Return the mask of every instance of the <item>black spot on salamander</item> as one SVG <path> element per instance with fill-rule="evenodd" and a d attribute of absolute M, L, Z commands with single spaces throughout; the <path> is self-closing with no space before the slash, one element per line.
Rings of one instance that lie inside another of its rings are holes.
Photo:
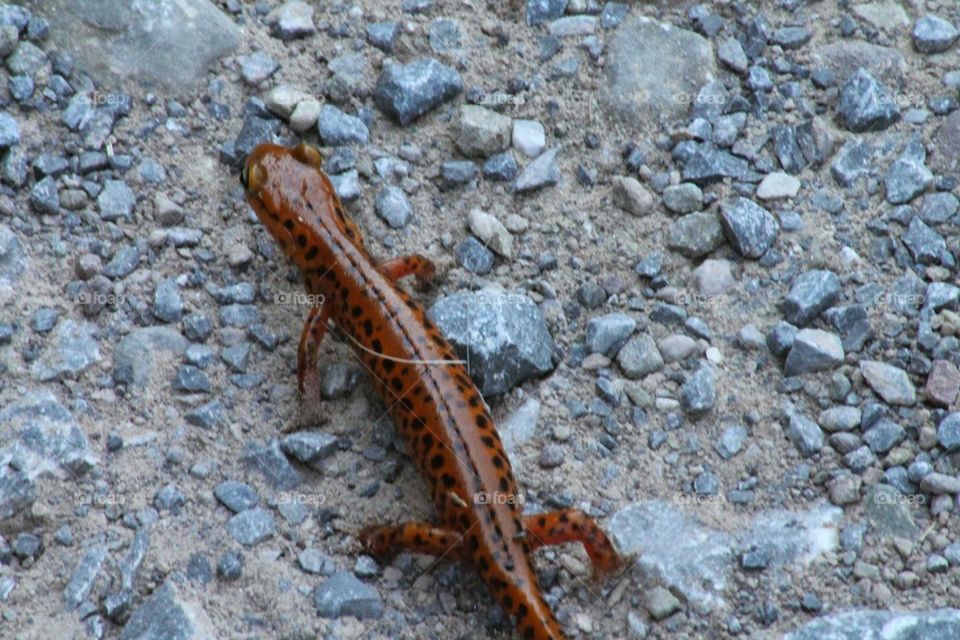
<path fill-rule="evenodd" d="M 370 318 L 364 320 L 362 326 L 368 338 L 373 334 L 373 324 Z M 374 349 L 379 352 L 379 349 Z"/>
<path fill-rule="evenodd" d="M 433 456 L 430 462 L 431 468 L 435 469 L 439 469 L 443 467 L 445 462 L 444 456 L 441 454 L 437 454 Z"/>

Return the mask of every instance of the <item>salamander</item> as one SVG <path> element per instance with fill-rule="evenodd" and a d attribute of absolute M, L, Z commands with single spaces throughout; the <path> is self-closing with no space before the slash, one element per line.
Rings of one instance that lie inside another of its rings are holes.
<path fill-rule="evenodd" d="M 263 143 L 250 153 L 240 174 L 248 202 L 288 258 L 300 269 L 307 292 L 318 302 L 307 314 L 298 349 L 298 387 L 302 395 L 308 385 L 316 384 L 318 346 L 332 321 L 368 371 L 411 457 L 424 478 L 437 513 L 437 523 L 415 522 L 367 527 L 358 536 L 365 551 L 381 558 L 403 551 L 460 559 L 472 563 L 503 609 L 513 617 L 521 638 L 541 640 L 564 638 L 562 628 L 543 597 L 532 564 L 532 552 L 540 546 L 576 541 L 582 544 L 597 573 L 611 572 L 623 563 L 609 539 L 592 518 L 576 509 L 525 515 L 511 465 L 486 404 L 454 350 L 417 301 L 396 283 L 408 274 L 428 283 L 436 271 L 434 264 L 421 255 L 408 255 L 377 264 L 367 249 L 357 226 L 347 215 L 329 179 L 323 171 L 320 150 L 304 143 L 291 148 Z"/>

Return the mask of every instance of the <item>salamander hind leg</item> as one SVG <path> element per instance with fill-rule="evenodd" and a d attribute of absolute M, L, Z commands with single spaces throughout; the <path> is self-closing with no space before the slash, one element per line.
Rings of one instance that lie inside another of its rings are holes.
<path fill-rule="evenodd" d="M 395 281 L 412 274 L 422 283 L 428 283 L 435 277 L 437 269 L 434 263 L 424 256 L 417 254 L 411 254 L 411 255 L 398 257 L 384 262 L 381 266 L 383 270 L 390 279 Z"/>
<path fill-rule="evenodd" d="M 526 538 L 532 549 L 545 546 L 571 542 L 581 542 L 592 563 L 595 577 L 616 573 L 626 565 L 626 559 L 616 551 L 608 537 L 592 518 L 578 509 L 568 509 L 559 511 L 524 516 L 523 520 L 526 533 Z"/>
<path fill-rule="evenodd" d="M 388 558 L 402 551 L 455 559 L 463 559 L 466 547 L 462 542 L 463 538 L 462 534 L 453 530 L 441 528 L 428 523 L 416 522 L 408 522 L 393 526 L 375 526 L 364 529 L 358 537 L 365 551 L 371 555 L 383 558 Z"/>

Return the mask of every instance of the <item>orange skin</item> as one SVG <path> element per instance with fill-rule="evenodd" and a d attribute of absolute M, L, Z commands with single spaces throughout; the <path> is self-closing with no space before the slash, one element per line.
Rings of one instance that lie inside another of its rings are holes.
<path fill-rule="evenodd" d="M 565 638 L 562 629 L 542 596 L 530 557 L 535 547 L 571 541 L 582 542 L 597 572 L 613 571 L 622 561 L 595 521 L 577 509 L 524 516 L 511 466 L 484 401 L 450 345 L 417 302 L 394 282 L 410 273 L 427 282 L 436 272 L 432 263 L 419 255 L 399 258 L 378 265 L 365 248 L 357 226 L 348 219 L 330 181 L 321 170 L 321 154 L 313 147 L 302 144 L 290 149 L 274 144 L 261 144 L 249 154 L 241 178 L 252 208 L 289 258 L 301 269 L 308 293 L 323 297 L 324 303 L 309 312 L 298 351 L 298 379 L 301 391 L 315 381 L 317 348 L 330 319 L 342 331 L 369 372 L 432 496 L 440 525 L 417 522 L 368 528 L 359 535 L 366 552 L 383 557 L 402 550 L 466 560 L 475 566 L 504 610 L 513 615 L 522 638 L 541 640 Z"/>

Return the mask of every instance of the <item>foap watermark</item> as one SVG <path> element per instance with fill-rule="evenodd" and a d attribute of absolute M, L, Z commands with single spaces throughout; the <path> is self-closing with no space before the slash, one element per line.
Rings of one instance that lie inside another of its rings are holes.
<path fill-rule="evenodd" d="M 721 494 L 677 493 L 672 496 L 672 501 L 677 504 L 685 506 L 700 506 L 718 504 L 722 504 L 726 502 L 726 498 Z"/>
<path fill-rule="evenodd" d="M 472 103 L 482 106 L 493 107 L 507 105 L 522 106 L 525 102 L 525 98 L 520 95 L 516 95 L 500 92 L 494 92 L 492 93 L 483 93 L 472 98 Z"/>
<path fill-rule="evenodd" d="M 125 295 L 121 294 L 110 293 L 94 291 L 80 291 L 73 298 L 74 303 L 80 305 L 93 305 L 116 306 L 123 305 L 126 300 Z"/>
<path fill-rule="evenodd" d="M 873 496 L 873 500 L 874 504 L 882 505 L 889 504 L 920 506 L 927 504 L 926 496 L 919 494 L 906 494 L 883 491 L 876 491 Z"/>
<path fill-rule="evenodd" d="M 474 505 L 481 505 L 491 504 L 502 505 L 508 505 L 512 504 L 523 505 L 525 500 L 523 494 L 514 494 L 498 492 L 486 492 L 482 491 L 474 494 Z"/>
<path fill-rule="evenodd" d="M 96 91 L 92 91 L 78 96 L 77 100 L 86 103 L 95 108 L 103 106 L 122 111 L 129 111 L 131 107 L 131 97 L 123 93 L 112 93 Z"/>
<path fill-rule="evenodd" d="M 321 294 L 315 294 L 299 291 L 281 291 L 274 294 L 274 304 L 289 306 L 297 306 L 318 307 L 323 305 L 325 301 L 325 297 Z"/>
<path fill-rule="evenodd" d="M 315 493 L 286 491 L 277 494 L 277 504 L 301 504 L 299 505 L 318 507 L 324 505 L 327 500 L 325 495 L 320 493 Z"/>
<path fill-rule="evenodd" d="M 709 309 L 721 307 L 727 300 L 727 296 L 723 294 L 706 294 L 697 292 L 683 291 L 678 291 L 674 297 L 673 304 L 690 308 Z"/>

